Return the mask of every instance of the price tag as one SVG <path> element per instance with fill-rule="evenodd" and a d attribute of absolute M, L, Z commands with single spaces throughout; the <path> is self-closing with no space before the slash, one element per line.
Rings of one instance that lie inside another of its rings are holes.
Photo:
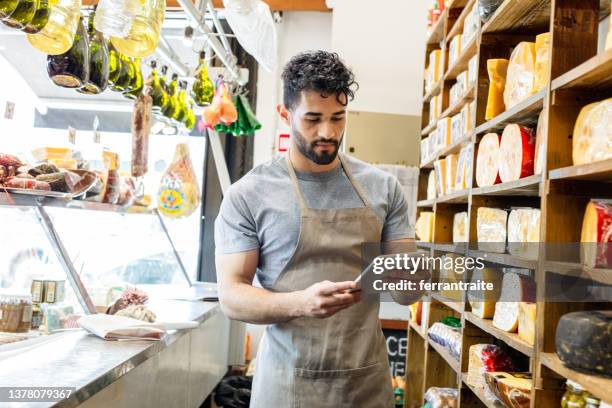
<path fill-rule="evenodd" d="M 76 129 L 70 126 L 68 129 L 68 135 L 69 143 L 74 144 L 76 144 Z"/>
<path fill-rule="evenodd" d="M 99 119 L 97 115 L 95 115 L 93 122 L 93 129 L 94 143 L 99 144 L 101 140 L 101 135 L 99 131 L 98 132 L 99 123 Z"/>

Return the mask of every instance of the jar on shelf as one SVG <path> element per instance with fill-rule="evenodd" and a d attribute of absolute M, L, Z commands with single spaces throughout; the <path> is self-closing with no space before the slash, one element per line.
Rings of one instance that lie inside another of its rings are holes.
<path fill-rule="evenodd" d="M 561 400 L 561 408 L 586 408 L 587 404 L 585 398 L 585 394 L 584 390 L 581 385 L 571 380 L 566 380 L 566 391 L 563 396 Z"/>
<path fill-rule="evenodd" d="M 600 408 L 601 401 L 597 398 L 592 395 L 588 395 L 585 399 L 586 403 L 586 407 L 584 408 Z"/>
<path fill-rule="evenodd" d="M 32 299 L 30 294 L 3 292 L 5 293 L 0 293 L 0 331 L 14 333 L 22 333 L 27 332 L 31 329 L 32 309 Z"/>
<path fill-rule="evenodd" d="M 31 327 L 32 330 L 36 330 L 39 329 L 42 324 L 43 318 L 43 313 L 41 308 L 39 304 L 35 302 L 32 306 L 32 310 Z"/>

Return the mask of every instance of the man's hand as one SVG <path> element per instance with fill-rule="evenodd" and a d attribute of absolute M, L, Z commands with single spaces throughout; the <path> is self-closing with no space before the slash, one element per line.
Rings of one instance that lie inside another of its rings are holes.
<path fill-rule="evenodd" d="M 298 312 L 300 317 L 304 317 L 327 318 L 348 307 L 360 301 L 361 295 L 360 291 L 349 292 L 349 290 L 353 290 L 357 289 L 357 283 L 353 281 L 337 282 L 323 281 L 312 285 L 304 290 L 298 292 L 299 303 Z"/>

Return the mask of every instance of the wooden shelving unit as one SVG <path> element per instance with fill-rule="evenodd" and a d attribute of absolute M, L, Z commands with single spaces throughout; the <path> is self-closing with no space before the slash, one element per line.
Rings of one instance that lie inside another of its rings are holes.
<path fill-rule="evenodd" d="M 518 271 L 534 278 L 539 299 L 543 299 L 549 278 L 553 275 L 589 280 L 595 284 L 612 285 L 612 270 L 592 268 L 580 264 L 578 259 L 548 259 L 548 251 L 541 251 L 544 259 L 526 259 L 506 253 L 494 253 L 477 250 L 476 215 L 479 207 L 493 207 L 507 210 L 518 207 L 540 208 L 540 241 L 544 243 L 570 244 L 580 242 L 582 220 L 586 204 L 593 198 L 612 199 L 612 159 L 576 166 L 572 162 L 572 133 L 578 113 L 586 104 L 612 97 L 612 51 L 597 53 L 599 19 L 609 10 L 609 2 L 601 0 L 505 0 L 465 46 L 459 59 L 449 66 L 445 63 L 441 78 L 425 95 L 423 102 L 423 117 L 428 120 L 429 100 L 435 95 L 442 95 L 441 119 L 459 114 L 465 104 L 475 101 L 476 109 L 470 113 L 473 130 L 460 140 L 440 150 L 421 165 L 417 212 L 434 211 L 433 242 L 417 244 L 435 257 L 449 253 L 484 258 L 485 264 L 500 269 Z M 437 293 L 430 293 L 423 305 L 423 324 L 410 323 L 408 330 L 406 408 L 420 408 L 423 404 L 423 394 L 432 386 L 457 388 L 460 407 L 502 408 L 501 404 L 486 400 L 481 390 L 467 385 L 468 352 L 471 345 L 481 343 L 504 344 L 515 351 L 532 373 L 534 385 L 531 397 L 531 408 L 559 406 L 567 378 L 578 382 L 589 392 L 606 402 L 612 403 L 612 379 L 575 371 L 563 366 L 555 352 L 555 332 L 560 316 L 573 311 L 611 308 L 612 304 L 538 302 L 536 308 L 536 329 L 535 344 L 531 345 L 514 333 L 508 333 L 494 327 L 491 319 L 481 319 L 474 315 L 465 295 L 462 302 L 446 298 Z M 517 123 L 535 130 L 541 111 L 545 129 L 541 146 L 545 160 L 542 172 L 516 181 L 485 187 L 475 186 L 476 153 L 467 189 L 426 200 L 427 180 L 435 160 L 457 153 L 464 147 L 472 145 L 477 153 L 479 140 L 488 132 L 501 133 L 506 125 Z M 549 80 L 543 89 L 490 120 L 484 120 L 489 83 L 485 61 L 494 58 L 509 58 L 515 46 L 522 41 L 535 41 L 535 35 L 551 31 Z M 439 47 L 446 62 L 451 38 L 462 33 L 469 8 L 478 5 L 476 0 L 455 0 L 444 12 L 445 21 L 437 23 L 427 41 L 427 54 Z M 427 332 L 430 325 L 449 315 L 462 318 L 462 349 L 459 359 L 453 358 L 448 351 L 428 338 Z M 459 101 L 449 106 L 449 89 L 474 55 L 477 60 L 478 78 Z M 452 243 L 453 217 L 457 212 L 468 212 L 467 233 L 470 242 L 460 245 Z M 438 119 L 430 123 L 423 123 L 422 138 L 436 130 Z M 434 279 L 440 273 L 433 270 Z"/>

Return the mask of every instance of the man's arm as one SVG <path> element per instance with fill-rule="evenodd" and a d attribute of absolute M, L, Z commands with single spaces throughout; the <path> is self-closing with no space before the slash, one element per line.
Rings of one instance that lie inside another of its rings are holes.
<path fill-rule="evenodd" d="M 359 292 L 350 293 L 346 290 L 357 288 L 357 284 L 352 281 L 334 283 L 327 281 L 317 283 L 303 290 L 291 292 L 275 292 L 252 286 L 258 262 L 259 250 L 221 255 L 217 254 L 216 263 L 219 298 L 222 310 L 229 318 L 255 324 L 267 324 L 284 322 L 299 317 L 307 317 L 327 318 L 361 300 Z"/>

